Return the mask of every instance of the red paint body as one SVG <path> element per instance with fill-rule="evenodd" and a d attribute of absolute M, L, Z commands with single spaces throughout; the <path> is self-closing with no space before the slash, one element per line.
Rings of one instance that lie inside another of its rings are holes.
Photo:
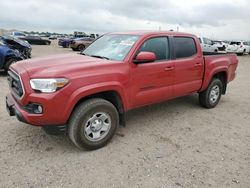
<path fill-rule="evenodd" d="M 7 96 L 14 103 L 16 108 L 20 111 L 27 123 L 38 126 L 66 124 L 76 104 L 84 97 L 101 92 L 110 91 L 114 91 L 119 94 L 125 111 L 135 108 L 198 92 L 206 89 L 209 83 L 215 74 L 221 72 L 225 72 L 228 82 L 234 79 L 238 62 L 236 55 L 231 54 L 208 56 L 203 56 L 199 41 L 195 36 L 189 34 L 170 32 L 130 32 L 125 34 L 141 35 L 140 39 L 137 41 L 123 61 L 111 61 L 92 57 L 84 56 L 79 54 L 59 55 L 23 61 L 12 65 L 11 69 L 18 73 L 22 80 L 25 93 L 24 97 L 20 100 L 16 98 L 11 93 Z M 156 36 L 185 36 L 194 38 L 198 51 L 196 55 L 189 58 L 179 59 L 141 64 L 134 64 L 133 61 L 136 52 L 142 43 L 147 39 Z M 69 84 L 57 92 L 47 94 L 34 92 L 31 87 L 29 82 L 31 78 L 61 78 L 64 77 L 70 80 Z M 42 104 L 44 109 L 44 113 L 39 115 L 37 114 L 30 114 L 21 107 L 26 105 L 30 102 L 34 102 Z"/>

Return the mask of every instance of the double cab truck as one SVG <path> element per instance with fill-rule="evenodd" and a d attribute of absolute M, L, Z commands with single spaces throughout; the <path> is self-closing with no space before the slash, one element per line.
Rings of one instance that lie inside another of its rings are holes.
<path fill-rule="evenodd" d="M 11 65 L 8 75 L 10 92 L 6 97 L 6 104 L 7 110 L 11 116 L 15 116 L 21 121 L 36 126 L 41 126 L 49 133 L 65 132 L 76 146 L 82 149 L 96 149 L 105 145 L 110 141 L 119 125 L 125 125 L 125 113 L 132 109 L 199 92 L 199 103 L 206 108 L 214 108 L 219 102 L 222 94 L 226 94 L 227 84 L 235 78 L 238 61 L 236 54 L 211 54 L 203 55 L 199 39 L 194 35 L 176 32 L 134 32 L 109 33 L 99 38 L 83 51 L 77 54 L 58 55 L 22 61 Z"/>

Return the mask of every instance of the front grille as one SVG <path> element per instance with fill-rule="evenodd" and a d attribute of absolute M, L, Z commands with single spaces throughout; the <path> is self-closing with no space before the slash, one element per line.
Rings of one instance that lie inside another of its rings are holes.
<path fill-rule="evenodd" d="M 12 90 L 12 92 L 20 98 L 22 97 L 24 93 L 21 80 L 19 76 L 13 71 L 9 70 L 11 71 L 8 71 L 8 77 L 7 77 L 10 89 Z"/>

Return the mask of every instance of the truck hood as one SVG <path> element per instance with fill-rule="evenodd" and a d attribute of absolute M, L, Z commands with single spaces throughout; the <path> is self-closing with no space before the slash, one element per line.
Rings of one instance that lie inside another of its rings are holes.
<path fill-rule="evenodd" d="M 99 70 L 103 68 L 103 67 L 112 66 L 112 64 L 116 64 L 119 62 L 117 62 L 86 56 L 79 54 L 59 54 L 61 55 L 56 55 L 39 58 L 37 58 L 21 61 L 16 63 L 12 65 L 13 70 L 18 70 L 18 66 L 19 66 L 26 70 L 30 77 L 31 78 L 40 78 L 61 77 L 67 77 L 68 74 L 72 75 L 72 73 L 82 72 L 88 70 L 99 69 Z"/>

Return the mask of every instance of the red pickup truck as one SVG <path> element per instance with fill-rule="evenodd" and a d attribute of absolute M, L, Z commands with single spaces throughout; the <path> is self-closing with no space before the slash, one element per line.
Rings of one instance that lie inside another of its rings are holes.
<path fill-rule="evenodd" d="M 42 126 L 48 133 L 66 132 L 74 144 L 79 148 L 96 149 L 106 145 L 114 134 L 119 124 L 125 125 L 125 113 L 132 109 L 194 93 L 199 93 L 199 100 L 202 107 L 213 108 L 218 104 L 222 94 L 226 94 L 227 83 L 235 78 L 238 61 L 235 54 L 216 54 L 203 55 L 199 40 L 196 36 L 190 34 L 175 32 L 126 32 L 107 34 L 101 37 L 79 54 L 73 54 L 59 55 L 22 61 L 12 65 L 8 73 L 8 80 L 11 92 L 6 97 L 6 104 L 7 110 L 11 116 L 17 116 L 18 120 L 36 126 Z"/>

